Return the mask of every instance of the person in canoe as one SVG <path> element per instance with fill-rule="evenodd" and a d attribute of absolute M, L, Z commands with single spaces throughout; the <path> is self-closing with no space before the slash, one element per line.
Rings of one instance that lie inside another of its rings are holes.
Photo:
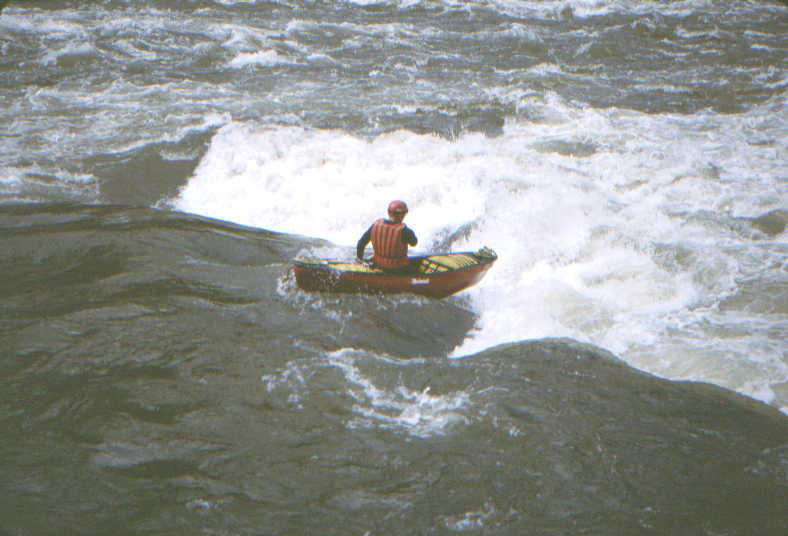
<path fill-rule="evenodd" d="M 364 251 L 367 245 L 372 241 L 373 251 L 372 264 L 386 270 L 401 270 L 410 266 L 407 254 L 408 246 L 415 246 L 418 242 L 416 235 L 403 221 L 408 211 L 408 207 L 403 201 L 395 200 L 388 205 L 388 219 L 377 219 L 362 236 L 357 243 L 357 259 L 363 261 Z"/>

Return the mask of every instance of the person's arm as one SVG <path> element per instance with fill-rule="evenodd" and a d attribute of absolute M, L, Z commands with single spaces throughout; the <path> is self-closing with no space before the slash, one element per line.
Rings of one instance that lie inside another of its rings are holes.
<path fill-rule="evenodd" d="M 403 242 L 411 246 L 417 246 L 418 242 L 417 238 L 413 230 L 406 226 L 403 230 L 401 235 Z"/>
<path fill-rule="evenodd" d="M 364 251 L 371 239 L 371 231 L 372 227 L 370 226 L 367 230 L 362 236 L 359 240 L 357 244 L 357 255 L 356 255 L 359 260 L 363 260 Z"/>

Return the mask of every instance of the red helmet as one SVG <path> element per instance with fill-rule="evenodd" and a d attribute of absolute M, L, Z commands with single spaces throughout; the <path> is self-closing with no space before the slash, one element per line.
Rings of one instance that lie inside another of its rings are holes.
<path fill-rule="evenodd" d="M 408 208 L 406 204 L 402 201 L 398 200 L 393 200 L 388 206 L 388 214 L 403 214 L 408 212 Z"/>

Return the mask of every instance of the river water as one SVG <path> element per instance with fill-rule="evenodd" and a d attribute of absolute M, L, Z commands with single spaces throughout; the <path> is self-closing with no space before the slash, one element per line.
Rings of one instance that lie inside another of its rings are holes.
<path fill-rule="evenodd" d="M 0 12 L 0 348 L 0 423 L 0 534 L 758 534 L 784 534 L 788 425 L 788 242 L 787 6 L 771 1 L 433 0 L 280 1 L 184 0 L 10 1 Z M 394 197 L 406 200 L 421 252 L 494 248 L 500 258 L 480 285 L 447 300 L 307 294 L 295 289 L 288 263 L 296 254 L 352 258 L 357 238 Z"/>

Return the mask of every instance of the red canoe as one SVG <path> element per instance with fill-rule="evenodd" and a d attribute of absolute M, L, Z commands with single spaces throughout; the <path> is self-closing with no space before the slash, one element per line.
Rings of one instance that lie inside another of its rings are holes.
<path fill-rule="evenodd" d="M 325 259 L 303 258 L 295 258 L 293 267 L 297 284 L 301 290 L 350 293 L 381 294 L 412 293 L 435 298 L 443 298 L 472 286 L 482 278 L 497 258 L 496 253 L 486 247 L 476 252 L 469 252 L 427 255 L 410 258 L 410 267 L 394 273 L 385 271 L 366 263 Z"/>

